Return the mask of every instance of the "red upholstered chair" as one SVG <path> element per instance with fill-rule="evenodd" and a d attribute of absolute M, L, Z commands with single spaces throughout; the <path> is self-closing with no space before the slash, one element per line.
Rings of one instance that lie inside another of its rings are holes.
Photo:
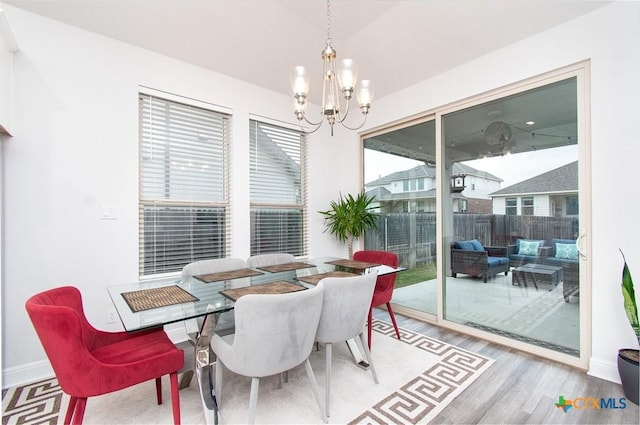
<path fill-rule="evenodd" d="M 123 332 L 106 332 L 95 329 L 87 320 L 84 314 L 81 295 L 77 288 L 68 286 L 52 289 L 32 296 L 26 303 L 26 309 L 52 366 L 62 390 L 70 396 L 70 400 L 64 423 L 82 424 L 87 398 L 120 390 L 155 378 L 158 404 L 162 404 L 161 377 L 166 374 L 170 375 L 174 424 L 180 424 L 180 417 L 177 372 L 184 364 L 184 354 L 170 340 L 161 328 L 133 333 Z"/>
<path fill-rule="evenodd" d="M 371 348 L 372 316 L 372 308 L 385 304 L 393 324 L 398 339 L 401 339 L 399 331 L 390 302 L 392 298 L 396 279 L 396 273 L 385 274 L 378 276 L 368 317 L 368 342 L 369 348 Z M 353 260 L 374 263 L 393 267 L 398 267 L 398 256 L 392 252 L 382 251 L 364 250 L 353 253 Z"/>

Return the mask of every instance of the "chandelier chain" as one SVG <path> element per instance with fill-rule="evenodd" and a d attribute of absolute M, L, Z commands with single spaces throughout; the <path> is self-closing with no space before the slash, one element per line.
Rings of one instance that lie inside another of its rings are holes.
<path fill-rule="evenodd" d="M 331 41 L 330 30 L 330 0 L 327 0 L 327 43 L 330 43 Z"/>

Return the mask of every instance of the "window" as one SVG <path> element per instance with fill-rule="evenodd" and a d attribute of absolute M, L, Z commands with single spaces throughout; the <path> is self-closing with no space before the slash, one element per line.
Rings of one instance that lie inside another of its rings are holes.
<path fill-rule="evenodd" d="M 250 120 L 250 191 L 251 213 L 250 221 L 251 231 L 251 255 L 279 252 L 284 252 L 299 256 L 306 255 L 306 215 L 305 146 L 306 138 L 304 133 L 273 125 Z"/>
<path fill-rule="evenodd" d="M 517 215 L 517 198 L 506 198 L 505 201 L 505 214 L 508 215 Z"/>
<path fill-rule="evenodd" d="M 521 210 L 522 208 L 521 215 L 526 216 L 530 216 L 534 215 L 534 198 L 532 197 L 523 197 L 521 201 L 522 203 Z"/>
<path fill-rule="evenodd" d="M 403 191 L 409 191 L 409 180 L 403 180 Z"/>
<path fill-rule="evenodd" d="M 579 209 L 578 196 L 567 196 L 566 199 L 566 215 L 576 215 L 576 217 L 579 213 Z"/>
<path fill-rule="evenodd" d="M 417 182 L 418 186 L 418 190 L 424 190 L 424 179 L 420 178 L 422 179 L 418 179 Z"/>
<path fill-rule="evenodd" d="M 152 275 L 180 271 L 185 264 L 201 259 L 226 257 L 228 250 L 229 233 L 228 180 L 227 151 L 229 143 L 230 121 L 228 115 L 188 104 L 164 99 L 141 93 L 139 97 L 140 170 L 139 199 L 139 275 Z"/>

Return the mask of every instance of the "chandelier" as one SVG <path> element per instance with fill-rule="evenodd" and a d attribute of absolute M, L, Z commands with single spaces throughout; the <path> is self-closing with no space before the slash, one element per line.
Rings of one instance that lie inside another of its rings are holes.
<path fill-rule="evenodd" d="M 317 123 L 307 118 L 305 111 L 308 99 L 309 81 L 306 70 L 303 66 L 296 66 L 291 77 L 291 82 L 295 101 L 294 112 L 299 122 L 303 120 L 315 128 L 310 133 L 317 131 L 326 119 L 330 126 L 333 137 L 333 127 L 337 123 L 350 130 L 357 130 L 365 124 L 367 115 L 371 106 L 373 95 L 373 86 L 369 80 L 362 80 L 358 83 L 355 61 L 351 59 L 342 59 L 340 68 L 336 65 L 337 59 L 336 51 L 333 47 L 330 32 L 330 4 L 327 0 L 327 36 L 325 47 L 322 51 L 323 67 L 323 81 L 321 113 L 322 117 Z M 354 92 L 360 109 L 365 118 L 358 127 L 349 127 L 344 123 L 349 113 L 349 105 Z"/>

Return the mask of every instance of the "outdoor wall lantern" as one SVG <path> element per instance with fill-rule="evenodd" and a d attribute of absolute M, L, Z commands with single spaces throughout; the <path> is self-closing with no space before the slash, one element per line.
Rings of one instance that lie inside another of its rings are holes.
<path fill-rule="evenodd" d="M 451 192 L 454 193 L 459 193 L 463 191 L 465 187 L 465 175 L 455 175 L 451 177 Z"/>

